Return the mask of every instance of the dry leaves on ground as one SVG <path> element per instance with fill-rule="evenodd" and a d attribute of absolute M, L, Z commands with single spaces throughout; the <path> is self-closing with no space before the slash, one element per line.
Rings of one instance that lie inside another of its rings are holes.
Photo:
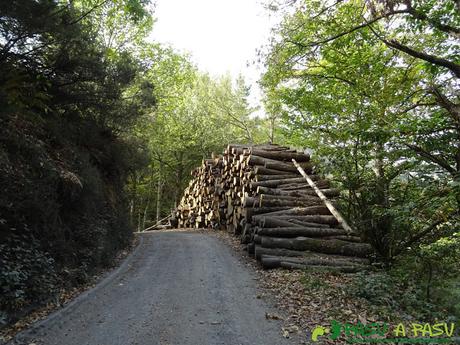
<path fill-rule="evenodd" d="M 93 287 L 109 272 L 121 264 L 121 263 L 132 251 L 138 244 L 139 242 L 136 236 L 129 247 L 119 252 L 114 261 L 112 266 L 104 270 L 100 270 L 91 276 L 86 284 L 71 288 L 61 289 L 55 301 L 49 303 L 34 310 L 13 324 L 4 328 L 0 332 L 0 343 L 6 342 L 10 340 L 18 333 L 27 328 L 35 322 L 45 319 L 50 314 L 66 305 L 79 295 Z"/>
<path fill-rule="evenodd" d="M 353 276 L 349 274 L 279 269 L 263 270 L 254 259 L 249 257 L 238 239 L 223 231 L 214 232 L 214 235 L 220 238 L 236 250 L 243 258 L 246 263 L 253 267 L 256 273 L 259 285 L 267 292 L 255 297 L 259 298 L 269 294 L 276 299 L 276 306 L 286 315 L 282 318 L 284 323 L 281 333 L 285 338 L 296 332 L 304 333 L 308 342 L 311 340 L 310 335 L 312 330 L 317 326 L 329 327 L 333 320 L 344 323 L 356 324 L 358 322 L 365 324 L 369 322 L 386 322 L 370 312 L 368 301 L 350 297 L 347 293 L 347 287 L 351 282 Z M 346 344 L 344 339 L 331 340 L 327 337 L 322 337 L 321 344 Z"/>

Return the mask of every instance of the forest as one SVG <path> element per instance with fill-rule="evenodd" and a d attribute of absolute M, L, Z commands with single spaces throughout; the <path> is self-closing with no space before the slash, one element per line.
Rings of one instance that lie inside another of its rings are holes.
<path fill-rule="evenodd" d="M 259 82 L 264 99 L 257 107 L 250 103 L 251 89 L 243 74 L 234 79 L 229 73 L 217 77 L 199 69 L 188 54 L 148 38 L 155 25 L 155 1 L 146 0 L 16 0 L 0 2 L 0 326 L 14 322 L 32 309 L 56 299 L 66 289 L 88 283 L 96 272 L 112 265 L 119 252 L 131 245 L 134 235 L 172 214 L 192 176 L 190 172 L 214 153 L 220 153 L 230 144 L 277 144 L 308 151 L 317 170 L 341 192 L 337 206 L 352 227 L 371 244 L 381 268 L 377 273 L 359 276 L 361 283 L 356 293 L 391 311 L 395 307 L 427 319 L 460 316 L 460 2 L 453 0 L 292 0 L 264 1 L 264 8 L 283 19 L 272 31 L 269 42 L 260 42 L 256 61 L 264 70 Z"/>

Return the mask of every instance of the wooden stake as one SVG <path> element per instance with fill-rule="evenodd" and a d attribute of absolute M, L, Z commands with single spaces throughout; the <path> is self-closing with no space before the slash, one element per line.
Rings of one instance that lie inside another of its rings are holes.
<path fill-rule="evenodd" d="M 143 232 L 148 231 L 152 229 L 153 229 L 158 226 L 164 221 L 170 218 L 172 216 L 170 215 L 169 215 L 165 217 L 156 222 L 155 224 L 141 231 L 137 231 L 139 232 Z"/>
<path fill-rule="evenodd" d="M 297 160 L 293 159 L 292 160 L 297 169 L 300 173 L 307 181 L 311 188 L 315 191 L 318 196 L 325 204 L 333 216 L 337 219 L 338 223 L 342 225 L 343 229 L 349 234 L 355 233 L 351 227 L 350 227 L 346 221 L 327 198 L 315 184 L 313 181 L 304 170 L 296 161 Z"/>

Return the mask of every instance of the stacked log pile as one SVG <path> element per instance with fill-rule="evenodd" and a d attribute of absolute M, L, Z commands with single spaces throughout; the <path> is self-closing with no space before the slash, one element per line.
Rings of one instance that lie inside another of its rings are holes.
<path fill-rule="evenodd" d="M 338 190 L 330 188 L 330 182 L 315 174 L 308 154 L 298 152 L 285 147 L 274 145 L 229 145 L 223 155 L 204 160 L 201 166 L 192 172 L 193 177 L 185 191 L 182 199 L 171 220 L 171 227 L 187 227 L 224 229 L 240 237 L 241 243 L 246 244 L 249 254 L 259 260 L 264 268 L 285 267 L 291 268 L 320 267 L 324 269 L 352 272 L 368 267 L 368 257 L 371 252 L 371 246 L 363 242 L 357 233 L 337 220 L 341 218 L 331 213 L 330 209 L 318 195 L 317 187 L 327 199 L 333 199 L 339 195 Z M 293 163 L 294 159 L 314 183 L 313 188 Z"/>

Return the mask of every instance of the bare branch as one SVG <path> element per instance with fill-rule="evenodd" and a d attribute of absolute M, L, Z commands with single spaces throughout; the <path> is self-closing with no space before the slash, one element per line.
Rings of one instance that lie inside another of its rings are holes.
<path fill-rule="evenodd" d="M 355 86 L 357 84 L 356 83 L 350 80 L 337 76 L 334 75 L 332 76 L 320 74 L 315 74 L 307 73 L 300 71 L 294 71 L 293 77 L 297 78 L 308 77 L 315 77 L 319 78 L 328 79 L 338 80 L 343 82 L 351 86 Z"/>
<path fill-rule="evenodd" d="M 426 160 L 430 162 L 434 163 L 438 165 L 450 173 L 451 175 L 456 176 L 458 173 L 456 169 L 449 164 L 446 160 L 427 151 L 421 147 L 416 145 L 408 144 L 404 144 L 404 145 L 418 154 Z"/>
<path fill-rule="evenodd" d="M 95 5 L 87 11 L 84 13 L 82 15 L 71 22 L 70 21 L 69 25 L 73 25 L 79 22 L 86 17 L 92 13 L 93 11 L 109 2 L 111 0 L 105 0 L 100 3 Z"/>
<path fill-rule="evenodd" d="M 460 125 L 460 105 L 454 103 L 449 100 L 446 95 L 445 95 L 441 92 L 439 88 L 435 87 L 431 88 L 431 93 L 435 96 L 436 102 L 450 114 L 453 119 L 457 124 L 458 125 Z"/>
<path fill-rule="evenodd" d="M 460 28 L 455 27 L 445 24 L 442 23 L 438 20 L 429 17 L 424 13 L 418 11 L 412 7 L 411 2 L 412 1 L 407 1 L 406 4 L 408 6 L 407 11 L 407 13 L 411 15 L 414 18 L 418 20 L 427 22 L 430 26 L 457 38 L 460 38 Z"/>
<path fill-rule="evenodd" d="M 397 10 L 386 13 L 372 19 L 349 29 L 333 36 L 331 36 L 323 40 L 312 42 L 305 44 L 300 42 L 294 41 L 287 41 L 303 48 L 315 46 L 320 45 L 331 42 L 337 39 L 369 26 L 374 23 L 380 20 L 396 14 L 407 13 L 406 9 L 402 10 Z"/>
<path fill-rule="evenodd" d="M 423 230 L 417 234 L 411 237 L 410 239 L 403 243 L 397 251 L 397 255 L 401 253 L 403 249 L 408 247 L 419 241 L 424 237 L 431 233 L 436 227 L 444 222 L 444 221 L 439 220 L 434 222 L 428 226 Z"/>
<path fill-rule="evenodd" d="M 317 18 L 326 12 L 330 9 L 334 7 L 340 3 L 344 1 L 345 0 L 337 0 L 336 2 L 329 6 L 324 7 L 324 8 L 312 17 L 309 19 L 312 20 Z"/>
<path fill-rule="evenodd" d="M 431 63 L 438 66 L 444 67 L 452 71 L 457 78 L 460 78 L 460 64 L 455 63 L 446 59 L 428 54 L 423 52 L 418 51 L 399 42 L 395 40 L 387 40 L 379 36 L 378 36 L 380 40 L 390 47 L 396 49 L 405 53 L 409 55 L 423 60 Z"/>

